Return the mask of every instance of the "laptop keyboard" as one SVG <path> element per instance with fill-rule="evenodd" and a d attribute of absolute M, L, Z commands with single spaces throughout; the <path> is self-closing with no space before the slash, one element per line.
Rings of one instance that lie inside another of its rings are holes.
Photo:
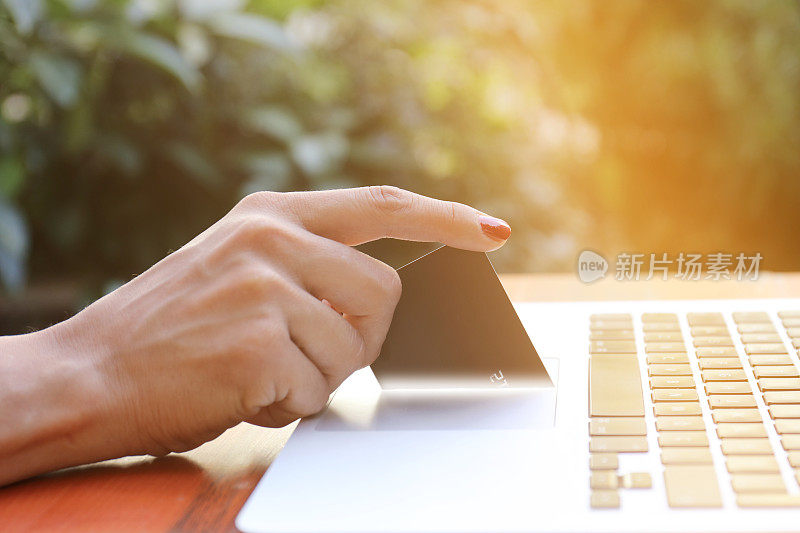
<path fill-rule="evenodd" d="M 722 508 L 721 483 L 730 483 L 739 507 L 800 507 L 800 403 L 800 374 L 795 364 L 800 346 L 800 310 L 791 310 L 772 316 L 765 312 L 734 312 L 727 323 L 722 313 L 686 313 L 687 339 L 677 313 L 645 313 L 636 319 L 628 314 L 592 314 L 589 337 L 589 431 L 591 506 L 595 508 L 619 508 L 620 494 L 629 489 L 649 489 L 653 483 L 650 472 L 619 472 L 619 454 L 648 453 L 645 393 L 652 405 L 667 502 L 671 508 Z M 718 447 L 725 462 L 725 476 L 714 465 L 713 447 Z M 785 472 L 792 472 L 794 487 L 787 487 Z"/>

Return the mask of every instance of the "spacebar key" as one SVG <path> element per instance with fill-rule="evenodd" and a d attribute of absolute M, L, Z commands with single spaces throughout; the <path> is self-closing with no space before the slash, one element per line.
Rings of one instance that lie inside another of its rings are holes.
<path fill-rule="evenodd" d="M 669 506 L 673 508 L 700 507 L 722 507 L 722 502 L 715 470 L 712 465 L 666 465 L 664 472 L 664 476 L 668 502 Z"/>
<path fill-rule="evenodd" d="M 590 416 L 644 416 L 644 405 L 640 370 L 637 355 L 615 355 L 595 354 L 590 357 Z"/>

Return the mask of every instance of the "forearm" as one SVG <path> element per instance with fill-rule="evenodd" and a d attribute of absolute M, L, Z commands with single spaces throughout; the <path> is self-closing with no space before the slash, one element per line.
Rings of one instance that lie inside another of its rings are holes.
<path fill-rule="evenodd" d="M 0 338 L 0 485 L 59 468 L 94 461 L 125 453 L 105 437 L 108 406 L 104 398 L 106 386 L 92 356 L 77 351 L 61 325 L 36 333 Z"/>

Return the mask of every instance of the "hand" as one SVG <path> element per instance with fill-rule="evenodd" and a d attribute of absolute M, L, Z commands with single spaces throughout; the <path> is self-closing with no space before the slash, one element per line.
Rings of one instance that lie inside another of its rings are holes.
<path fill-rule="evenodd" d="M 353 371 L 371 364 L 378 356 L 402 288 L 395 270 L 349 246 L 384 237 L 439 242 L 470 250 L 487 251 L 500 247 L 511 232 L 506 224 L 464 205 L 432 199 L 391 187 L 371 187 L 336 191 L 292 193 L 258 193 L 248 196 L 209 229 L 138 277 L 51 330 L 68 353 L 82 372 L 92 414 L 81 439 L 89 439 L 95 456 L 81 461 L 145 452 L 156 455 L 193 448 L 243 420 L 276 428 L 322 409 L 334 389 Z"/>

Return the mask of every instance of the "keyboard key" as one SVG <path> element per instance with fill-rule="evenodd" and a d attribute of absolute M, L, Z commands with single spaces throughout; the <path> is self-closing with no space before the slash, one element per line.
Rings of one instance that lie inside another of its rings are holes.
<path fill-rule="evenodd" d="M 764 400 L 767 405 L 780 404 L 800 404 L 800 391 L 768 391 L 763 394 Z"/>
<path fill-rule="evenodd" d="M 758 387 L 763 391 L 794 390 L 800 390 L 800 378 L 762 378 L 758 380 Z M 758 367 L 761 368 L 779 368 L 777 367 Z"/>
<path fill-rule="evenodd" d="M 772 508 L 779 507 L 800 507 L 800 495 L 795 495 L 784 493 L 744 493 L 742 494 L 737 494 L 736 500 L 739 507 L 768 507 Z"/>
<path fill-rule="evenodd" d="M 709 395 L 708 398 L 709 404 L 712 409 L 725 408 L 754 408 L 758 406 L 752 394 L 743 394 L 741 395 Z"/>
<path fill-rule="evenodd" d="M 761 422 L 762 418 L 758 409 L 754 409 L 718 409 L 712 411 L 712 417 L 715 423 L 720 423 L 729 422 L 733 423 L 738 422 Z"/>
<path fill-rule="evenodd" d="M 737 358 L 707 358 L 701 357 L 697 359 L 700 370 L 711 369 L 741 369 L 742 367 L 741 361 Z"/>
<path fill-rule="evenodd" d="M 768 439 L 760 438 L 725 438 L 721 439 L 722 454 L 729 455 L 772 455 L 773 452 Z"/>
<path fill-rule="evenodd" d="M 783 343 L 754 343 L 754 344 L 745 344 L 745 351 L 748 355 L 757 354 L 786 354 L 788 353 Z"/>
<path fill-rule="evenodd" d="M 590 504 L 592 508 L 599 509 L 620 508 L 620 498 L 617 490 L 592 490 L 590 498 Z"/>
<path fill-rule="evenodd" d="M 633 325 L 632 321 L 603 320 L 598 320 L 590 323 L 590 331 L 597 331 L 601 330 L 605 331 L 612 330 L 633 330 Z"/>
<path fill-rule="evenodd" d="M 781 442 L 784 450 L 789 451 L 800 451 L 800 435 L 796 434 L 788 434 L 781 437 Z"/>
<path fill-rule="evenodd" d="M 683 343 L 683 339 L 682 334 L 678 331 L 668 331 L 664 332 L 644 332 L 644 340 L 646 343 L 651 342 L 679 342 Z"/>
<path fill-rule="evenodd" d="M 589 339 L 590 341 L 603 340 L 621 340 L 634 341 L 634 335 L 633 330 L 598 330 L 590 332 Z"/>
<path fill-rule="evenodd" d="M 598 340 L 596 341 L 591 341 L 589 350 L 590 354 L 637 354 L 636 345 L 634 341 L 615 341 L 611 340 L 607 341 L 603 340 Z"/>
<path fill-rule="evenodd" d="M 695 388 L 695 383 L 692 376 L 654 376 L 650 378 L 650 386 L 653 389 L 668 388 Z"/>
<path fill-rule="evenodd" d="M 783 377 L 800 377 L 800 374 L 793 365 L 791 366 L 758 366 L 754 367 L 753 371 L 756 378 Z"/>
<path fill-rule="evenodd" d="M 616 452 L 623 453 L 646 452 L 648 448 L 646 437 L 638 436 L 594 436 L 590 438 L 590 452 Z"/>
<path fill-rule="evenodd" d="M 750 365 L 757 366 L 791 365 L 792 361 L 788 355 L 753 355 L 749 356 Z"/>
<path fill-rule="evenodd" d="M 770 323 L 751 323 L 747 324 L 738 324 L 737 329 L 740 334 L 751 333 L 776 333 L 775 327 Z"/>
<path fill-rule="evenodd" d="M 779 390 L 800 390 L 800 378 L 764 378 L 756 380 L 761 391 Z"/>
<path fill-rule="evenodd" d="M 776 419 L 775 422 L 775 429 L 778 434 L 800 434 L 800 420 L 786 419 Z"/>
<path fill-rule="evenodd" d="M 746 382 L 709 382 L 704 385 L 706 394 L 747 394 L 752 392 L 750 385 Z"/>
<path fill-rule="evenodd" d="M 766 312 L 736 312 L 732 313 L 734 321 L 738 323 L 771 322 L 770 318 Z"/>
<path fill-rule="evenodd" d="M 594 453 L 590 455 L 590 470 L 615 470 L 619 467 L 618 455 L 615 453 Z"/>
<path fill-rule="evenodd" d="M 669 364 L 671 363 L 688 364 L 689 360 L 686 353 L 651 353 L 646 356 L 646 360 L 648 364 Z"/>
<path fill-rule="evenodd" d="M 766 438 L 767 434 L 764 425 L 761 423 L 721 423 L 716 426 L 716 431 L 719 438 Z"/>
<path fill-rule="evenodd" d="M 787 453 L 787 456 L 790 466 L 794 468 L 800 468 L 800 451 L 791 451 Z"/>
<path fill-rule="evenodd" d="M 738 369 L 728 370 L 715 370 L 705 370 L 701 371 L 701 375 L 704 382 L 713 381 L 747 381 L 747 377 L 743 370 Z"/>
<path fill-rule="evenodd" d="M 696 355 L 699 357 L 737 357 L 738 355 L 735 349 L 731 347 L 706 347 L 702 348 L 696 348 Z"/>
<path fill-rule="evenodd" d="M 795 338 L 800 338 L 800 327 L 795 327 L 797 328 L 787 328 L 787 334 L 790 338 L 797 339 Z"/>
<path fill-rule="evenodd" d="M 676 314 L 672 313 L 643 313 L 641 318 L 643 322 L 677 322 L 678 318 Z"/>
<path fill-rule="evenodd" d="M 650 376 L 672 376 L 677 375 L 688 376 L 692 375 L 691 367 L 687 364 L 652 364 L 648 366 L 648 372 Z"/>
<path fill-rule="evenodd" d="M 603 417 L 593 417 L 590 421 L 590 435 L 646 435 L 646 426 L 644 417 L 615 417 L 611 418 Z"/>
<path fill-rule="evenodd" d="M 693 345 L 696 347 L 733 347 L 734 345 L 732 339 L 729 337 L 716 336 L 718 337 L 695 337 L 693 340 Z"/>
<path fill-rule="evenodd" d="M 778 404 L 774 405 L 770 405 L 768 408 L 770 415 L 773 419 L 783 419 L 788 418 L 792 419 L 796 418 L 800 418 L 800 405 L 785 405 Z"/>
<path fill-rule="evenodd" d="M 696 390 L 692 389 L 658 389 L 653 391 L 652 396 L 654 402 L 667 401 L 698 401 L 698 396 Z"/>
<path fill-rule="evenodd" d="M 731 483 L 734 491 L 738 493 L 765 492 L 780 492 L 785 491 L 786 487 L 780 474 L 744 473 L 736 473 L 731 475 Z"/>
<path fill-rule="evenodd" d="M 642 328 L 643 332 L 664 332 L 668 331 L 679 332 L 681 328 L 677 322 L 673 323 L 665 322 L 653 322 L 651 323 L 643 323 Z"/>
<path fill-rule="evenodd" d="M 682 342 L 651 342 L 645 344 L 645 353 L 665 353 L 674 352 L 681 353 L 685 351 L 685 344 Z"/>
<path fill-rule="evenodd" d="M 590 477 L 590 488 L 595 489 L 616 489 L 619 485 L 619 479 L 615 471 L 609 471 L 592 471 Z"/>
<path fill-rule="evenodd" d="M 782 322 L 785 328 L 791 328 L 800 327 L 800 318 L 788 318 L 786 319 L 782 319 Z"/>
<path fill-rule="evenodd" d="M 720 313 L 701 313 L 693 312 L 687 314 L 687 319 L 691 327 L 692 326 L 724 326 L 725 324 L 723 317 Z"/>
<path fill-rule="evenodd" d="M 796 318 L 800 318 L 800 310 L 789 310 L 785 311 L 782 311 L 778 312 L 778 316 L 782 319 Z"/>
<path fill-rule="evenodd" d="M 708 446 L 708 439 L 705 431 L 672 431 L 659 434 L 658 439 L 659 444 L 662 448 L 667 447 L 703 447 Z"/>
<path fill-rule="evenodd" d="M 782 342 L 780 336 L 776 333 L 747 333 L 741 335 L 741 342 L 745 344 L 756 343 L 778 343 Z"/>
<path fill-rule="evenodd" d="M 590 359 L 590 416 L 644 416 L 644 404 L 638 360 L 636 356 L 625 356 L 593 355 Z"/>
<path fill-rule="evenodd" d="M 689 328 L 693 337 L 707 337 L 718 336 L 729 337 L 729 332 L 727 327 L 713 326 L 698 326 Z"/>
<path fill-rule="evenodd" d="M 701 416 L 660 416 L 656 418 L 656 429 L 659 431 L 678 431 L 701 430 L 705 430 L 705 425 Z"/>
<path fill-rule="evenodd" d="M 714 467 L 706 465 L 667 465 L 664 471 L 664 477 L 669 507 L 673 508 L 696 507 L 722 507 L 722 501 Z"/>
<path fill-rule="evenodd" d="M 692 448 L 684 448 L 677 447 L 673 448 L 664 448 L 661 452 L 661 457 L 663 465 L 686 464 L 713 464 L 712 457 L 709 448 L 698 447 Z"/>
<path fill-rule="evenodd" d="M 622 487 L 627 489 L 648 488 L 652 488 L 652 479 L 649 473 L 643 472 L 636 472 L 625 474 L 621 476 L 620 483 Z"/>
<path fill-rule="evenodd" d="M 654 404 L 654 412 L 656 416 L 694 416 L 699 415 L 702 413 L 700 405 L 698 402 L 667 402 L 663 403 L 658 403 Z"/>
<path fill-rule="evenodd" d="M 780 473 L 778 463 L 774 457 L 765 455 L 761 456 L 744 456 L 731 455 L 726 457 L 726 467 L 730 473 L 756 472 L 761 473 Z"/>

